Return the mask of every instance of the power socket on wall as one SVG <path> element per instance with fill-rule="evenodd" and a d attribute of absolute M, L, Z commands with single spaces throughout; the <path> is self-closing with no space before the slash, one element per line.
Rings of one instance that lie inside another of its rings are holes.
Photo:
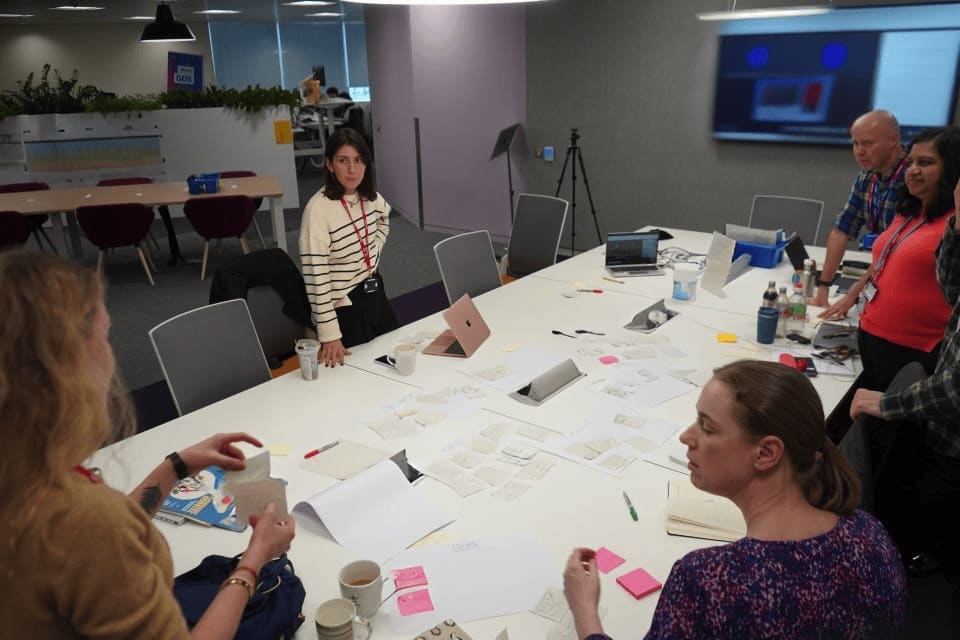
<path fill-rule="evenodd" d="M 537 159 L 541 159 L 547 162 L 554 162 L 554 147 L 550 146 L 545 146 L 543 147 L 538 147 L 535 152 L 535 156 Z"/>

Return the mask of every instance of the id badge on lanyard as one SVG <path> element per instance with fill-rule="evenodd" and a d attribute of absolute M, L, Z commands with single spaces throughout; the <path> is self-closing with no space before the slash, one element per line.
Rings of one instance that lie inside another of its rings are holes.
<path fill-rule="evenodd" d="M 374 274 L 369 249 L 369 227 L 367 223 L 365 211 L 362 197 L 360 197 L 359 205 L 360 203 L 361 214 L 364 224 L 364 236 L 361 237 L 359 230 L 353 220 L 346 202 L 344 198 L 341 198 L 341 203 L 349 219 L 357 237 L 368 273 L 368 277 L 363 281 L 362 285 L 364 294 L 373 294 L 379 291 L 380 285 Z"/>
<path fill-rule="evenodd" d="M 872 278 L 868 280 L 863 290 L 862 294 L 864 298 L 867 302 L 872 302 L 876 296 L 878 292 L 878 288 L 876 284 Z"/>
<path fill-rule="evenodd" d="M 363 281 L 363 292 L 366 294 L 371 294 L 376 293 L 379 289 L 379 282 L 373 275 Z"/>

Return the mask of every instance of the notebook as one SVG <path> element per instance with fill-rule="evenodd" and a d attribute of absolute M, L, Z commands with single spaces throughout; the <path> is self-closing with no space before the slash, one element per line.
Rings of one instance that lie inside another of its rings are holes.
<path fill-rule="evenodd" d="M 470 357 L 490 335 L 490 330 L 467 293 L 465 294 L 443 312 L 442 316 L 449 328 L 441 334 L 423 350 L 424 354 L 439 355 L 464 358 Z"/>
<path fill-rule="evenodd" d="M 618 277 L 662 275 L 663 271 L 658 266 L 658 254 L 659 232 L 655 230 L 647 232 L 637 232 L 609 233 L 607 237 L 605 267 L 610 274 Z"/>

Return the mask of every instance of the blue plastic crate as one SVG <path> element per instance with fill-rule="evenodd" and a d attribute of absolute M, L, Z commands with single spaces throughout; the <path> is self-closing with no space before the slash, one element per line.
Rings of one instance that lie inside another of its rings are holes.
<path fill-rule="evenodd" d="M 208 193 L 216 193 L 219 189 L 219 174 L 215 173 L 209 174 L 200 174 L 188 177 L 187 180 L 188 190 L 190 194 L 194 195 Z"/>
<path fill-rule="evenodd" d="M 740 256 L 746 254 L 750 256 L 750 266 L 764 268 L 772 268 L 778 265 L 782 260 L 787 242 L 781 242 L 774 245 L 763 245 L 745 242 L 737 241 L 734 252 L 733 259 L 735 260 Z"/>

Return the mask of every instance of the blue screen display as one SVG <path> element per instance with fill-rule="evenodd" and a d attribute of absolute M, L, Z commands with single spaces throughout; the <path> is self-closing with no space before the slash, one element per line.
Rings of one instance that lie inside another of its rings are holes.
<path fill-rule="evenodd" d="M 714 136 L 721 139 L 849 144 L 849 126 L 857 116 L 875 108 L 889 109 L 900 120 L 905 140 L 926 127 L 950 124 L 955 104 L 958 57 L 960 53 L 960 30 L 919 30 L 894 32 L 866 31 L 730 35 L 721 37 L 715 95 Z"/>

